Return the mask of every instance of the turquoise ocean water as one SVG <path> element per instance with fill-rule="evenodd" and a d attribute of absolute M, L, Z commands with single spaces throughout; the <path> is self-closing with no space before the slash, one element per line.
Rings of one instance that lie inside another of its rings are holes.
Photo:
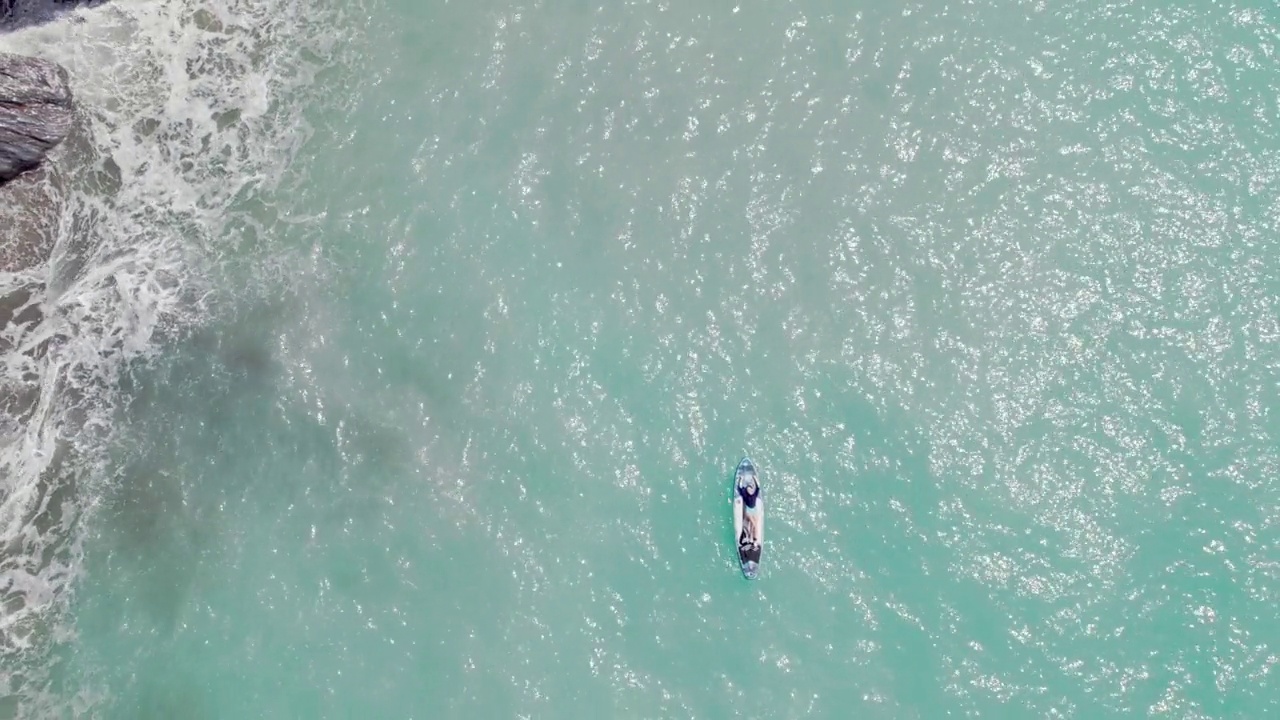
<path fill-rule="evenodd" d="M 0 717 L 173 718 L 1270 718 L 1280 713 L 1280 485 L 1280 301 L 1279 11 L 1269 3 L 763 1 L 603 2 L 396 0 L 122 0 L 0 39 L 0 49 L 45 54 L 69 66 L 85 113 L 91 150 L 73 161 L 58 252 L 42 277 L 54 344 L 28 368 L 41 410 L 4 438 Z M 768 540 L 761 579 L 747 583 L 735 564 L 727 494 L 732 470 L 744 454 L 758 464 L 768 491 Z"/>

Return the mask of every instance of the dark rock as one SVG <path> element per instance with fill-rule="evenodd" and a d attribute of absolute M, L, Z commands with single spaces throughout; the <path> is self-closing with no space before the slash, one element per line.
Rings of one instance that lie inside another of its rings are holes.
<path fill-rule="evenodd" d="M 48 153 L 62 141 L 71 129 L 74 113 L 68 75 L 60 65 L 43 59 L 0 53 L 0 183 L 8 182 L 23 172 L 37 168 Z"/>

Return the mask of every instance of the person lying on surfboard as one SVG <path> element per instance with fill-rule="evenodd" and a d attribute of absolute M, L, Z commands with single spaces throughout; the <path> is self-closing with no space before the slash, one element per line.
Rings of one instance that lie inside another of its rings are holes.
<path fill-rule="evenodd" d="M 761 545 L 762 531 L 762 503 L 759 498 L 758 485 L 754 476 L 748 478 L 739 489 L 739 493 L 744 502 L 743 515 L 743 522 L 744 537 L 750 538 L 753 544 L 757 546 Z"/>

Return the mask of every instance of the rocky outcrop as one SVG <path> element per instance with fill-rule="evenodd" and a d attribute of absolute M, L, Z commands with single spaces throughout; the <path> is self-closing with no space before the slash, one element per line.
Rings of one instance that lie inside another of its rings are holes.
<path fill-rule="evenodd" d="M 22 173 L 39 167 L 46 155 L 64 139 L 71 128 L 73 120 L 72 96 L 66 71 L 57 64 L 43 59 L 0 53 L 0 184 L 8 182 Z"/>

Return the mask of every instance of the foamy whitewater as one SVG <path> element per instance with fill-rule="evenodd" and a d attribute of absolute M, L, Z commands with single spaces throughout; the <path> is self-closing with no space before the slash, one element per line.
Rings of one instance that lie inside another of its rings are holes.
<path fill-rule="evenodd" d="M 50 262 L 0 277 L 0 296 L 20 299 L 13 316 L 38 308 L 40 321 L 10 323 L 4 333 L 12 346 L 1 358 L 7 392 L 20 412 L 0 416 L 0 697 L 32 717 L 59 705 L 47 692 L 50 651 L 74 632 L 65 611 L 81 564 L 84 529 L 111 478 L 107 463 L 114 416 L 120 411 L 122 377 L 152 357 L 158 348 L 199 326 L 226 293 L 255 293 L 267 283 L 287 282 L 288 252 L 263 248 L 263 239 L 277 223 L 293 221 L 278 199 L 287 169 L 311 131 L 304 117 L 316 71 L 337 61 L 343 36 L 334 9 L 324 2 L 125 1 L 55 15 L 52 22 L 0 36 L 0 50 L 53 59 L 69 70 L 80 123 L 55 156 L 63 179 Z M 243 287 L 217 288 L 209 283 L 209 267 L 243 265 Z"/>

